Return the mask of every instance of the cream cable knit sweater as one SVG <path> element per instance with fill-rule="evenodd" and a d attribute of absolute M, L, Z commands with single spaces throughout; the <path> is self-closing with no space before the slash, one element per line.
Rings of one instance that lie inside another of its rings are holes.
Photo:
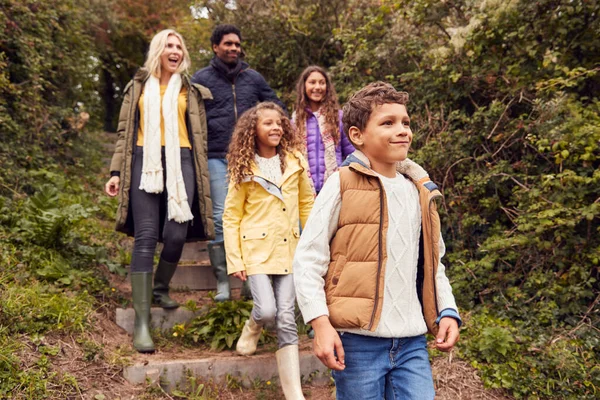
<path fill-rule="evenodd" d="M 385 287 L 381 320 L 374 332 L 357 329 L 350 332 L 380 337 L 409 337 L 424 334 L 427 330 L 416 291 L 416 280 L 419 239 L 421 227 L 421 215 L 417 189 L 414 184 L 401 175 L 394 178 L 380 177 L 387 195 L 389 222 L 387 237 L 387 248 L 388 258 L 386 266 Z M 324 289 L 324 278 L 330 261 L 330 251 L 329 244 L 336 230 L 341 208 L 340 183 L 339 173 L 337 171 L 328 179 L 316 200 L 312 211 L 296 250 L 293 268 L 298 303 L 306 322 L 323 315 L 328 315 Z M 457 309 L 451 287 L 445 273 L 445 266 L 440 262 L 436 279 L 438 294 L 438 303 L 440 311 L 447 308 Z M 440 245 L 440 260 L 445 252 L 445 247 L 442 239 Z"/>

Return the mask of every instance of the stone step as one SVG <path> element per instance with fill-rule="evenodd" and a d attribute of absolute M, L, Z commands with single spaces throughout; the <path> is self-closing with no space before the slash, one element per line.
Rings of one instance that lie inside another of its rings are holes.
<path fill-rule="evenodd" d="M 152 382 L 160 382 L 164 390 L 169 392 L 180 386 L 186 386 L 186 377 L 189 373 L 206 381 L 210 381 L 220 384 L 226 384 L 228 380 L 234 379 L 245 387 L 252 387 L 254 380 L 268 381 L 273 380 L 277 382 L 278 375 L 276 358 L 274 353 L 254 355 L 250 357 L 234 356 L 212 357 L 208 358 L 184 360 L 150 361 L 133 365 L 124 368 L 123 374 L 125 379 L 133 384 L 145 383 L 148 378 Z M 313 386 L 330 384 L 330 372 L 311 351 L 305 350 L 300 352 L 300 371 L 303 382 L 309 381 Z"/>
<path fill-rule="evenodd" d="M 210 264 L 196 264 L 188 265 L 180 263 L 170 283 L 170 288 L 177 290 L 216 290 L 217 282 L 212 271 Z M 240 280 L 231 276 L 229 277 L 230 287 L 233 289 L 240 288 L 242 284 Z"/>
<path fill-rule="evenodd" d="M 182 307 L 171 310 L 167 310 L 157 307 L 153 307 L 151 310 L 151 325 L 153 329 L 158 329 L 161 331 L 170 330 L 174 325 L 186 322 L 201 314 L 201 310 L 194 312 L 191 311 Z M 116 308 L 116 324 L 125 330 L 131 335 L 133 332 L 135 316 L 135 312 L 133 308 L 124 309 L 122 308 Z"/>
<path fill-rule="evenodd" d="M 211 267 L 207 248 L 208 242 L 191 242 L 185 244 L 183 252 L 176 272 L 172 279 L 170 286 L 175 289 L 186 290 L 216 290 L 217 282 Z M 241 288 L 241 281 L 236 278 L 230 277 L 230 288 Z"/>
<path fill-rule="evenodd" d="M 210 264 L 207 248 L 208 242 L 204 241 L 202 242 L 190 242 L 185 244 L 184 246 L 182 255 L 180 259 L 180 263 L 185 264 Z"/>

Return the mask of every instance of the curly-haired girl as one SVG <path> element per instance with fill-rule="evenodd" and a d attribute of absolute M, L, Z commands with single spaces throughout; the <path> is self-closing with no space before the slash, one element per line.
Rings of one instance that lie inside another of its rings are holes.
<path fill-rule="evenodd" d="M 316 193 L 319 193 L 328 177 L 336 171 L 346 157 L 355 150 L 347 137 L 343 134 L 342 115 L 334 87 L 326 71 L 318 66 L 309 66 L 301 73 L 296 86 L 297 97 L 293 120 L 298 130 L 299 136 L 303 141 L 303 152 L 307 159 L 310 167 L 309 175 L 312 179 Z"/>
<path fill-rule="evenodd" d="M 238 122 L 234 131 L 227 156 L 230 181 L 223 218 L 225 246 L 227 257 L 228 273 L 244 281 L 249 281 L 254 303 L 251 315 L 244 327 L 235 349 L 242 355 L 252 355 L 255 351 L 264 324 L 276 321 L 279 350 L 276 354 L 280 378 L 286 399 L 304 399 L 301 388 L 298 355 L 298 338 L 294 312 L 295 306 L 295 295 L 292 271 L 293 255 L 300 236 L 299 219 L 303 227 L 312 208 L 314 195 L 306 171 L 308 167 L 304 158 L 298 150 L 299 144 L 294 129 L 280 107 L 273 103 L 261 103 L 244 113 Z"/>

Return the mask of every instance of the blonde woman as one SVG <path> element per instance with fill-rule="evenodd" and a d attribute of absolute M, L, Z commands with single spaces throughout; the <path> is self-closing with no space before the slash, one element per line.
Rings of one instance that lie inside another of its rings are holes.
<path fill-rule="evenodd" d="M 174 30 L 168 29 L 160 32 L 152 39 L 145 64 L 125 88 L 118 126 L 118 140 L 111 164 L 111 177 L 105 186 L 105 191 L 110 197 L 119 196 L 116 229 L 135 237 L 130 273 L 135 319 L 133 346 L 140 352 L 153 352 L 155 348 L 150 333 L 150 307 L 152 301 L 165 309 L 177 308 L 178 304 L 168 294 L 170 281 L 175 271 L 186 241 L 213 239 L 214 235 L 206 146 L 207 132 L 204 100 L 212 98 L 210 91 L 201 85 L 191 84 L 186 72 L 190 64 L 190 58 L 182 36 Z M 152 285 L 154 252 L 159 241 L 164 243 Z"/>

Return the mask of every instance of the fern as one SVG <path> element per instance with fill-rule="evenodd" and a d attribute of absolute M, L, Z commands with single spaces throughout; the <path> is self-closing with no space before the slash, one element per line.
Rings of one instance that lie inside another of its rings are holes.
<path fill-rule="evenodd" d="M 79 204 L 62 205 L 69 202 L 65 199 L 57 187 L 50 185 L 43 185 L 36 193 L 28 198 L 25 205 L 24 216 L 17 224 L 15 232 L 21 234 L 22 239 L 46 248 L 53 248 L 58 249 L 64 247 L 67 237 L 73 226 L 82 220 L 89 217 L 95 208 L 85 208 Z"/>

